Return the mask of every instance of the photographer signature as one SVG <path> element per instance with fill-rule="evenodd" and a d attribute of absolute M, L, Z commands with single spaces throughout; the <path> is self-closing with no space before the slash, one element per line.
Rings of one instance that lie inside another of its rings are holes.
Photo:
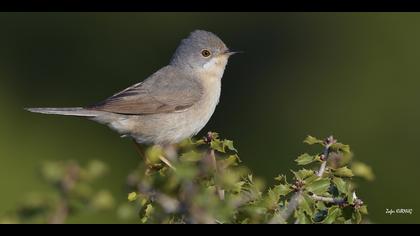
<path fill-rule="evenodd" d="M 403 208 L 397 209 L 390 209 L 386 208 L 385 214 L 391 215 L 396 214 L 410 214 L 410 215 L 414 212 L 413 209 L 401 209 Z"/>

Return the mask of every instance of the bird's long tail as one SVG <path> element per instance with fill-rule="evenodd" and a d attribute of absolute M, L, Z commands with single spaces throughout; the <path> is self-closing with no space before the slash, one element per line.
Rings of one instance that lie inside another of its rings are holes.
<path fill-rule="evenodd" d="M 72 108 L 25 108 L 25 110 L 36 113 L 48 114 L 61 115 L 73 116 L 88 117 L 94 117 L 98 116 L 100 112 L 98 111 L 91 110 L 85 109 L 81 107 L 74 107 Z"/>

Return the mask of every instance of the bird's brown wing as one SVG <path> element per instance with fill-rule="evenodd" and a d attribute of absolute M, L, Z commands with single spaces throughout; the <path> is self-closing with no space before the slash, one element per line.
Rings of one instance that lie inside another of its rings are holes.
<path fill-rule="evenodd" d="M 134 85 L 124 90 L 97 104 L 87 107 L 87 109 L 97 110 L 111 112 L 121 114 L 128 114 L 133 115 L 178 112 L 182 111 L 190 107 L 198 101 L 202 95 L 202 87 L 200 83 L 192 77 L 181 72 L 174 67 L 170 66 L 166 66 L 142 82 Z"/>

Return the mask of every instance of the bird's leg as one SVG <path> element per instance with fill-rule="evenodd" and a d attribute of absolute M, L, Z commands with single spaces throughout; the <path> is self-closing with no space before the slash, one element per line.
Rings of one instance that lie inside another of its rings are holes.
<path fill-rule="evenodd" d="M 144 150 L 142 146 L 138 143 L 137 143 L 135 139 L 132 139 L 133 142 L 135 146 L 135 148 L 140 157 L 144 159 L 145 161 L 146 159 L 146 158 Z"/>

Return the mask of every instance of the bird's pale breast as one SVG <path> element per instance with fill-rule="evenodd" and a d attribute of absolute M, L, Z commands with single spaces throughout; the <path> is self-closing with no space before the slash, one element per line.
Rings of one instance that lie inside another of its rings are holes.
<path fill-rule="evenodd" d="M 183 111 L 179 112 L 134 116 L 127 116 L 109 125 L 116 130 L 127 130 L 127 134 L 131 136 L 141 143 L 150 143 L 159 144 L 176 143 L 181 141 L 198 133 L 207 123 L 214 112 L 219 101 L 221 90 L 221 78 L 223 75 L 225 64 L 218 63 L 211 68 L 209 68 L 198 75 L 203 86 L 203 94 L 201 99 L 191 107 Z"/>

